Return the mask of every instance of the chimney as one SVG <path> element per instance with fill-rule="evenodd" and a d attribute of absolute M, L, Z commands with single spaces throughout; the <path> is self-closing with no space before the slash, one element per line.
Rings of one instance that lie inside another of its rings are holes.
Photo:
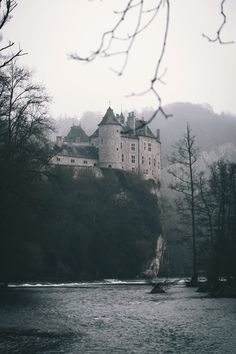
<path fill-rule="evenodd" d="M 125 123 L 125 118 L 122 112 L 120 115 L 120 123 L 123 124 Z"/>
<path fill-rule="evenodd" d="M 135 129 L 135 119 L 134 112 L 129 112 L 128 114 L 127 121 L 127 125 L 130 129 L 134 131 Z"/>
<path fill-rule="evenodd" d="M 160 129 L 157 129 L 156 131 L 156 135 L 157 141 L 161 142 L 160 141 Z"/>
<path fill-rule="evenodd" d="M 56 143 L 58 146 L 62 146 L 63 142 L 63 140 L 62 136 L 57 136 L 56 139 Z"/>

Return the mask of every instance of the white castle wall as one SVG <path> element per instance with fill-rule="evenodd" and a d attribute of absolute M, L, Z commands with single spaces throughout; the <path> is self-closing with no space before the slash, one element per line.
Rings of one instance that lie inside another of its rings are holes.
<path fill-rule="evenodd" d="M 121 150 L 121 157 L 122 161 L 121 168 L 124 170 L 133 172 L 141 174 L 146 179 L 152 178 L 156 180 L 160 180 L 160 144 L 155 138 L 139 136 L 139 138 L 122 137 L 121 142 L 122 149 Z"/>
<path fill-rule="evenodd" d="M 139 140 L 140 162 L 140 173 L 145 177 L 143 178 L 148 179 L 152 178 L 156 180 L 160 180 L 160 168 L 161 170 L 160 161 L 160 145 L 161 145 L 156 139 L 148 137 L 143 137 L 141 136 Z"/>
<path fill-rule="evenodd" d="M 99 166 L 102 168 L 109 168 L 121 169 L 121 133 L 120 135 L 121 130 L 121 126 L 108 124 L 109 125 L 101 125 L 99 128 Z"/>
<path fill-rule="evenodd" d="M 122 137 L 121 140 L 121 168 L 124 170 L 133 172 L 138 173 L 139 160 L 138 149 L 138 139 L 136 138 L 126 137 Z M 132 146 L 134 146 L 134 150 L 132 150 Z"/>
<path fill-rule="evenodd" d="M 53 164 L 65 166 L 83 167 L 93 167 L 97 165 L 98 161 L 95 159 L 90 159 L 78 157 L 66 156 L 62 155 L 59 155 L 52 157 L 51 162 Z"/>

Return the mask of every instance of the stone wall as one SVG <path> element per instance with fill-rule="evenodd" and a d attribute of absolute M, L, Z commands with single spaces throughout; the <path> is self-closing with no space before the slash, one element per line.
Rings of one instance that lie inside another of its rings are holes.
<path fill-rule="evenodd" d="M 121 126 L 117 125 L 101 125 L 99 128 L 99 164 L 101 168 L 110 168 L 121 169 L 121 136 L 120 132 L 121 130 Z"/>

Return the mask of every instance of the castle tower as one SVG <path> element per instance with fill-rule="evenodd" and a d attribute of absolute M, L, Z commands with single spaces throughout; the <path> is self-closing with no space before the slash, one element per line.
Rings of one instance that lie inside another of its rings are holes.
<path fill-rule="evenodd" d="M 101 168 L 108 168 L 121 169 L 121 131 L 122 127 L 120 123 L 115 116 L 112 109 L 109 107 L 105 115 L 102 120 L 99 124 L 99 164 Z"/>

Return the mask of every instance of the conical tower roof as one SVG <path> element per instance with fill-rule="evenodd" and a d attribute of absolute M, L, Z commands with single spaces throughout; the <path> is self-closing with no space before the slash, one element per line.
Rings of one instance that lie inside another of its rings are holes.
<path fill-rule="evenodd" d="M 76 126 L 76 125 L 71 127 L 69 132 L 67 136 L 65 137 L 65 141 L 70 142 L 74 142 L 78 141 L 83 142 L 88 142 L 88 137 L 84 130 L 83 130 L 81 126 Z"/>
<path fill-rule="evenodd" d="M 113 110 L 109 107 L 106 112 L 106 113 L 103 118 L 101 122 L 98 124 L 99 126 L 102 125 L 119 125 L 119 126 L 121 125 L 115 116 Z"/>

